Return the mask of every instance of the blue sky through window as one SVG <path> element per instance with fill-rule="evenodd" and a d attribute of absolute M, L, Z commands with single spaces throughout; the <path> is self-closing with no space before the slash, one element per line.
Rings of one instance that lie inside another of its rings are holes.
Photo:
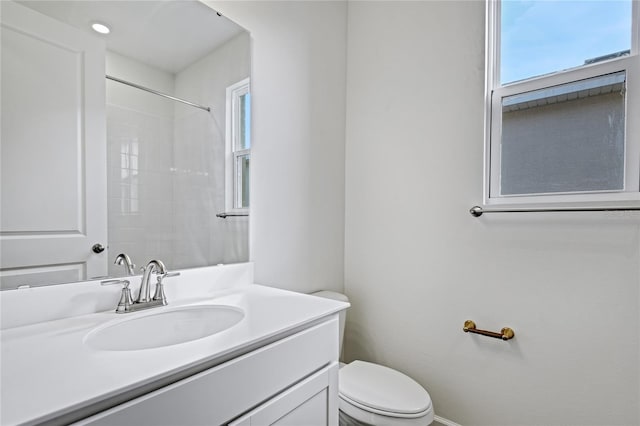
<path fill-rule="evenodd" d="M 501 53 L 500 82 L 504 84 L 571 68 L 583 65 L 586 60 L 630 49 L 631 43 L 631 0 L 503 0 L 501 4 Z"/>

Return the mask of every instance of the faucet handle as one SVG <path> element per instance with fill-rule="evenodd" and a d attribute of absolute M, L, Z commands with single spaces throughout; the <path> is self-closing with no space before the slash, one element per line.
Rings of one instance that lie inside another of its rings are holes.
<path fill-rule="evenodd" d="M 165 278 L 176 277 L 174 276 L 179 276 L 182 274 L 179 272 L 166 272 L 166 273 L 158 275 L 159 279 L 161 280 Z"/>
<path fill-rule="evenodd" d="M 115 310 L 116 313 L 124 313 L 129 311 L 133 302 L 130 289 L 129 290 L 130 281 L 122 279 L 111 279 L 109 280 L 101 281 L 101 286 L 110 285 L 123 284 L 123 286 L 120 299 L 117 306 Z"/>
<path fill-rule="evenodd" d="M 110 279 L 101 281 L 101 285 L 104 286 L 112 285 L 121 284 L 127 289 L 131 282 L 125 279 L 121 279 L 117 278 L 119 279 Z"/>
<path fill-rule="evenodd" d="M 157 282 L 156 286 L 155 293 L 152 300 L 161 300 L 163 305 L 167 305 L 168 304 L 164 290 L 162 282 L 164 278 L 179 276 L 181 272 L 166 272 L 162 274 L 157 274 Z"/>

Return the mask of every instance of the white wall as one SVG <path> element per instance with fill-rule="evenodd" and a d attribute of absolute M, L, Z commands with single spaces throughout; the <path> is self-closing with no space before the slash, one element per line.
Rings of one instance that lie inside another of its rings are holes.
<path fill-rule="evenodd" d="M 346 2 L 208 1 L 212 7 L 251 32 L 252 42 L 252 137 L 251 214 L 250 218 L 251 258 L 255 263 L 255 282 L 305 292 L 322 289 L 343 290 L 344 238 L 344 153 L 346 34 Z"/>
<path fill-rule="evenodd" d="M 638 214 L 581 213 L 577 214 L 497 214 L 474 218 L 467 211 L 482 200 L 484 41 L 484 2 L 354 2 L 349 3 L 348 30 L 345 289 L 353 304 L 348 314 L 346 357 L 372 360 L 403 370 L 429 389 L 437 414 L 465 425 L 639 425 L 639 280 L 640 236 Z M 517 337 L 509 343 L 461 332 L 464 320 L 473 319 L 480 328 L 498 331 L 505 326 L 513 327 Z"/>
<path fill-rule="evenodd" d="M 345 290 L 351 299 L 346 347 L 347 357 L 378 361 L 408 373 L 430 390 L 437 414 L 466 425 L 640 424 L 638 406 L 640 233 L 636 214 L 542 214 L 471 217 L 467 210 L 482 198 L 484 42 L 484 2 L 349 2 L 347 15 L 344 2 L 260 2 L 211 2 L 213 7 L 252 32 L 254 135 L 251 235 L 257 282 L 308 292 L 324 286 L 339 290 L 342 277 L 342 143 L 344 75 L 347 69 Z M 508 343 L 461 332 L 464 320 L 473 319 L 482 329 L 514 328 L 517 337 Z M 348 63 L 344 60 L 348 28 Z"/>

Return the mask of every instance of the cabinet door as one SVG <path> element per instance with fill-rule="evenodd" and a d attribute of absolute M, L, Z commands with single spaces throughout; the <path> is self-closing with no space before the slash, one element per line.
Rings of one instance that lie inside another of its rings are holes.
<path fill-rule="evenodd" d="M 337 399 L 338 371 L 339 367 L 337 363 L 332 364 L 266 402 L 257 408 L 229 424 L 229 426 L 265 426 L 269 425 L 288 426 L 325 426 L 338 424 L 338 403 Z"/>

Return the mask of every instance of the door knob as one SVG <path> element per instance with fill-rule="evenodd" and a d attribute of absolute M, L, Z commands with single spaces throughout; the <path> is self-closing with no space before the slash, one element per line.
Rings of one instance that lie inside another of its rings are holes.
<path fill-rule="evenodd" d="M 92 246 L 92 251 L 95 253 L 100 253 L 104 251 L 105 249 L 105 248 L 102 244 L 98 243 L 97 243 Z"/>

